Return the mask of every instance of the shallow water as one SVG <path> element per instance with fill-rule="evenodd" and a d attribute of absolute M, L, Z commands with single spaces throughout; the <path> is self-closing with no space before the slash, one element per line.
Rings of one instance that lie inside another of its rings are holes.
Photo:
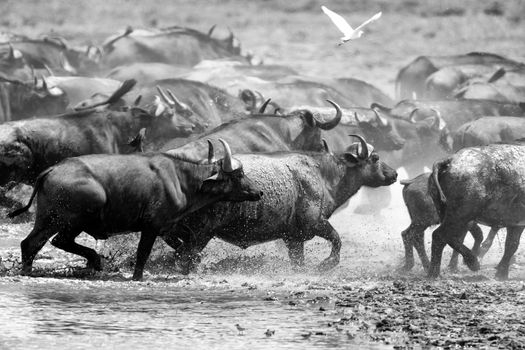
<path fill-rule="evenodd" d="M 324 295 L 320 296 L 313 292 L 302 292 L 295 295 L 285 294 L 273 294 L 271 300 L 264 300 L 269 297 L 263 291 L 244 289 L 207 288 L 187 288 L 171 283 L 97 282 L 60 279 L 22 278 L 0 279 L 0 323 L 2 327 L 0 348 L 12 349 L 101 348 L 128 349 L 143 348 L 225 348 L 229 349 L 320 348 L 344 347 L 348 348 L 387 349 L 392 348 L 381 344 L 364 342 L 358 339 L 350 340 L 344 332 L 328 326 L 328 322 L 336 320 L 341 311 L 335 310 L 333 302 Z M 234 328 L 237 323 L 247 329 L 241 334 Z M 267 329 L 275 330 L 275 334 L 269 338 L 264 334 Z M 315 333 L 306 339 L 301 335 L 309 332 Z"/>

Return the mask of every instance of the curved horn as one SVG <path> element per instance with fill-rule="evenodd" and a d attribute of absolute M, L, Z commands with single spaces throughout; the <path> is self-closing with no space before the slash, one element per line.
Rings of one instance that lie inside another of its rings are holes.
<path fill-rule="evenodd" d="M 415 116 L 414 117 L 415 113 L 420 109 L 418 108 L 416 108 L 410 113 L 409 117 L 409 121 L 412 123 L 416 123 Z"/>
<path fill-rule="evenodd" d="M 325 100 L 329 103 L 333 105 L 336 110 L 336 114 L 334 118 L 332 120 L 322 123 L 317 120 L 316 121 L 317 126 L 321 129 L 324 130 L 330 130 L 336 127 L 341 120 L 342 116 L 342 112 L 338 104 L 330 100 Z"/>
<path fill-rule="evenodd" d="M 41 76 L 42 82 L 42 88 L 47 91 L 48 90 L 48 86 L 44 76 L 43 75 Z"/>
<path fill-rule="evenodd" d="M 209 30 L 207 34 L 208 37 L 212 37 L 211 36 L 213 32 L 216 27 L 216 24 L 214 24 Z"/>
<path fill-rule="evenodd" d="M 373 109 L 377 108 L 383 111 L 390 112 L 392 108 L 389 108 L 382 105 L 378 103 L 375 103 L 375 102 L 370 105 L 371 110 L 372 109 Z"/>
<path fill-rule="evenodd" d="M 374 109 L 372 109 L 372 110 L 376 116 L 380 123 L 383 127 L 387 127 L 388 125 L 388 120 L 383 117 L 381 117 L 378 111 Z"/>
<path fill-rule="evenodd" d="M 438 110 L 434 108 L 431 108 L 429 109 L 436 113 L 437 119 L 438 117 L 439 122 L 438 126 L 439 130 L 442 130 L 446 125 L 446 123 L 443 118 L 439 110 Z M 442 121 L 444 125 L 442 127 Z"/>
<path fill-rule="evenodd" d="M 266 108 L 270 102 L 271 100 L 271 98 L 270 98 L 266 100 L 260 108 L 258 112 L 258 113 L 262 114 L 264 113 Z"/>
<path fill-rule="evenodd" d="M 185 104 L 178 100 L 176 96 L 174 94 L 170 89 L 167 89 L 167 92 L 171 98 L 174 102 L 174 104 L 177 110 L 182 110 L 186 111 L 189 109 Z"/>
<path fill-rule="evenodd" d="M 357 155 L 359 156 L 359 158 L 363 159 L 367 159 L 369 155 L 369 152 L 367 143 L 363 137 L 359 135 L 355 134 L 351 134 L 348 136 L 352 136 L 355 137 L 359 139 L 362 147 L 361 153 Z"/>
<path fill-rule="evenodd" d="M 230 147 L 226 141 L 220 138 L 219 137 L 219 141 L 223 144 L 224 152 L 224 156 L 222 166 L 223 171 L 227 172 L 231 172 L 234 170 L 232 164 L 232 155 Z"/>
<path fill-rule="evenodd" d="M 140 104 L 142 97 L 142 95 L 139 95 L 135 100 L 133 105 L 136 106 L 138 106 Z"/>
<path fill-rule="evenodd" d="M 214 162 L 215 161 L 214 156 L 214 148 L 212 143 L 210 139 L 207 139 L 208 147 L 208 163 L 210 164 Z"/>
<path fill-rule="evenodd" d="M 174 102 L 169 98 L 162 88 L 158 85 L 157 84 L 156 88 L 163 100 L 170 106 L 174 106 Z"/>
<path fill-rule="evenodd" d="M 323 147 L 326 153 L 332 154 L 331 153 L 331 152 L 328 144 L 326 140 L 327 139 L 322 138 L 321 140 L 323 145 Z"/>
<path fill-rule="evenodd" d="M 15 58 L 14 48 L 10 42 L 8 43 L 9 49 L 8 61 L 9 60 L 14 60 Z"/>

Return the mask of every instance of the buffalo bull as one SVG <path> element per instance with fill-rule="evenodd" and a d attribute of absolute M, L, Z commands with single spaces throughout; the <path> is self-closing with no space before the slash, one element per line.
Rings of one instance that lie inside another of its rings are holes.
<path fill-rule="evenodd" d="M 156 237 L 172 231 L 178 220 L 194 211 L 218 201 L 260 200 L 262 194 L 244 175 L 241 163 L 232 157 L 227 144 L 222 140 L 226 156 L 219 161 L 204 165 L 194 163 L 161 153 L 125 155 L 93 155 L 70 158 L 46 170 L 39 175 L 28 205 L 10 214 L 11 218 L 27 210 L 36 195 L 37 199 L 36 219 L 32 232 L 21 242 L 23 273 L 30 274 L 34 258 L 50 237 L 56 234 L 52 241 L 54 246 L 87 259 L 87 265 L 99 271 L 102 267 L 100 257 L 94 250 L 76 243 L 75 238 L 83 231 L 97 239 L 106 239 L 111 236 L 132 231 L 141 231 L 133 280 L 142 280 L 144 267 Z"/>
<path fill-rule="evenodd" d="M 163 147 L 166 152 L 175 155 L 183 155 L 189 159 L 198 160 L 205 159 L 208 147 L 207 138 L 222 138 L 230 140 L 230 144 L 234 152 L 268 152 L 298 150 L 320 151 L 322 149 L 321 140 L 322 132 L 336 129 L 342 117 L 342 112 L 338 105 L 329 100 L 336 110 L 335 115 L 328 120 L 319 120 L 315 114 L 305 109 L 295 111 L 285 115 L 253 115 L 247 118 L 231 121 L 222 125 L 192 141 L 188 142 L 177 148 L 171 149 L 177 144 L 170 142 Z"/>
<path fill-rule="evenodd" d="M 443 249 L 447 243 L 462 255 L 467 266 L 474 271 L 479 270 L 479 263 L 476 256 L 460 242 L 468 227 L 469 222 L 474 221 L 493 227 L 507 227 L 507 234 L 504 254 L 497 268 L 496 278 L 508 279 L 509 262 L 518 247 L 521 234 L 525 226 L 525 144 L 496 144 L 478 147 L 466 148 L 447 158 L 434 164 L 432 175 L 429 179 L 429 190 L 441 220 L 441 224 L 432 234 L 432 251 L 430 268 L 428 273 L 429 277 L 438 277 Z"/>
<path fill-rule="evenodd" d="M 357 192 L 361 186 L 379 187 L 389 185 L 396 181 L 397 173 L 379 160 L 379 155 L 359 136 L 361 143 L 352 145 L 347 152 L 329 153 L 276 153 L 238 156 L 245 166 L 246 173 L 265 193 L 262 200 L 252 205 L 247 203 L 237 204 L 215 205 L 190 215 L 181 222 L 177 230 L 165 237 L 165 241 L 173 247 L 178 248 L 181 255 L 185 273 L 189 272 L 201 251 L 214 236 L 243 248 L 262 243 L 279 239 L 283 239 L 289 250 L 289 255 L 293 265 L 302 265 L 304 261 L 304 242 L 318 236 L 327 240 L 333 245 L 330 256 L 322 262 L 319 268 L 323 270 L 332 268 L 338 264 L 341 245 L 340 237 L 328 220 L 335 210 Z"/>

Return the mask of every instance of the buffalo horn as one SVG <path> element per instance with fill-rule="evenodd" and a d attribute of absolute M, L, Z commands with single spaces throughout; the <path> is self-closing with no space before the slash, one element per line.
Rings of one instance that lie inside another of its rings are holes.
<path fill-rule="evenodd" d="M 391 110 L 391 108 L 386 107 L 378 103 L 375 103 L 375 102 L 371 104 L 370 107 L 372 109 L 378 108 L 379 109 L 386 112 L 390 112 Z"/>
<path fill-rule="evenodd" d="M 352 136 L 355 137 L 359 139 L 362 147 L 361 148 L 361 153 L 358 153 L 358 157 L 362 159 L 367 159 L 369 155 L 369 152 L 367 143 L 363 137 L 359 135 L 355 134 L 351 134 L 348 136 Z"/>
<path fill-rule="evenodd" d="M 15 54 L 14 49 L 11 43 L 9 41 L 8 45 L 9 47 L 9 53 L 8 60 L 14 60 L 15 58 Z"/>
<path fill-rule="evenodd" d="M 208 37 L 211 37 L 213 32 L 216 27 L 216 24 L 214 24 L 209 30 L 207 34 Z"/>
<path fill-rule="evenodd" d="M 207 139 L 208 147 L 208 163 L 210 164 L 214 162 L 214 148 L 212 143 L 210 139 Z"/>
<path fill-rule="evenodd" d="M 374 109 L 372 109 L 372 110 L 376 116 L 376 117 L 379 121 L 382 126 L 384 127 L 388 126 L 388 120 L 383 117 L 381 117 L 378 111 Z"/>
<path fill-rule="evenodd" d="M 317 126 L 323 130 L 328 130 L 332 129 L 338 125 L 338 124 L 341 120 L 342 116 L 342 112 L 338 104 L 330 100 L 325 100 L 329 103 L 333 105 L 336 110 L 336 114 L 334 118 L 332 120 L 322 123 L 316 120 Z"/>
<path fill-rule="evenodd" d="M 416 123 L 415 117 L 415 113 L 420 109 L 418 108 L 416 108 L 410 113 L 409 118 L 410 122 L 412 123 Z"/>
<path fill-rule="evenodd" d="M 163 100 L 170 106 L 174 106 L 174 102 L 171 100 L 170 99 L 164 91 L 158 84 L 156 87 L 156 88 Z"/>
<path fill-rule="evenodd" d="M 41 76 L 42 82 L 42 86 L 44 90 L 48 91 L 48 86 L 44 76 Z"/>
<path fill-rule="evenodd" d="M 177 98 L 171 90 L 167 89 L 167 92 L 171 98 L 174 102 L 174 104 L 177 110 L 182 110 L 187 111 L 189 108 L 183 103 L 177 99 Z"/>
<path fill-rule="evenodd" d="M 271 100 L 271 98 L 270 98 L 266 100 L 260 108 L 258 113 L 262 114 L 264 113 L 266 108 L 270 102 Z"/>
<path fill-rule="evenodd" d="M 327 139 L 322 138 L 321 140 L 323 145 L 323 147 L 326 153 L 332 154 L 331 153 L 331 152 L 328 144 L 326 140 Z"/>
<path fill-rule="evenodd" d="M 223 144 L 224 150 L 224 155 L 222 167 L 223 171 L 227 172 L 231 172 L 234 170 L 232 164 L 232 155 L 230 147 L 226 141 L 220 138 L 219 137 L 219 141 Z"/>
<path fill-rule="evenodd" d="M 142 97 L 142 95 L 140 95 L 135 99 L 134 104 L 134 106 L 138 106 L 140 104 Z"/>
<path fill-rule="evenodd" d="M 435 112 L 436 115 L 439 121 L 439 130 L 443 129 L 444 127 L 445 126 L 441 127 L 442 122 L 442 120 L 445 125 L 446 123 L 443 119 L 441 114 L 440 111 L 434 108 L 429 108 L 434 112 Z"/>

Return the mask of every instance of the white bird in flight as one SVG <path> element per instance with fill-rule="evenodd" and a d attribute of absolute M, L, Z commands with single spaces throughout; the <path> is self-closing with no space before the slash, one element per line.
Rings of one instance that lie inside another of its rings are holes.
<path fill-rule="evenodd" d="M 343 17 L 336 13 L 323 6 L 321 8 L 325 14 L 329 17 L 338 29 L 345 35 L 341 38 L 341 42 L 338 44 L 339 46 L 350 40 L 354 40 L 361 37 L 364 33 L 361 29 L 365 26 L 381 17 L 382 12 L 378 12 L 373 16 L 354 29 L 348 23 Z"/>

